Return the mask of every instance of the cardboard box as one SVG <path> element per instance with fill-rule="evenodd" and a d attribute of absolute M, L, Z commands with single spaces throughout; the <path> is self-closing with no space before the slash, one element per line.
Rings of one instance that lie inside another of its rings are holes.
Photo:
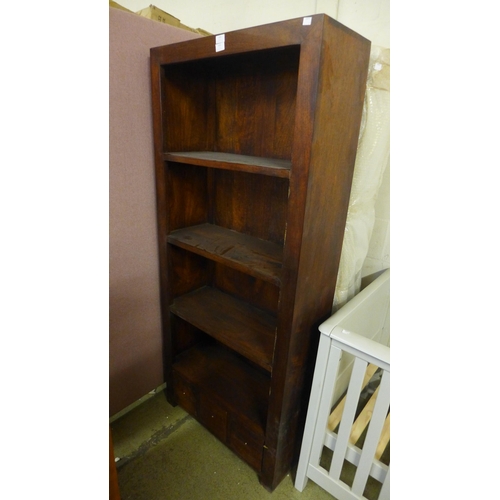
<path fill-rule="evenodd" d="M 181 23 L 179 19 L 151 4 L 150 6 L 139 11 L 135 13 L 149 19 L 157 21 L 177 27 L 191 32 L 200 34 L 204 36 L 208 36 L 212 34 L 200 28 L 196 29 L 190 27 Z"/>
<path fill-rule="evenodd" d="M 180 27 L 180 20 L 151 4 L 150 6 L 141 10 L 135 13 L 143 17 L 157 21 L 177 27 Z"/>
<path fill-rule="evenodd" d="M 117 3 L 111 0 L 109 2 L 109 6 L 117 9 L 125 11 L 130 13 L 134 13 L 134 12 L 129 10 Z"/>
<path fill-rule="evenodd" d="M 197 30 L 194 29 L 181 23 L 179 23 L 179 27 L 186 30 L 194 33 L 198 33 Z"/>
<path fill-rule="evenodd" d="M 204 36 L 211 36 L 212 34 L 207 31 L 200 28 L 197 28 L 195 31 L 200 34 Z"/>

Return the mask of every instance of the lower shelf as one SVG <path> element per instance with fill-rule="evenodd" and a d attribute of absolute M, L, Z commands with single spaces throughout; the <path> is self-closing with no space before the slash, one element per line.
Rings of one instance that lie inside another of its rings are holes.
<path fill-rule="evenodd" d="M 207 345 L 195 347 L 179 356 L 173 367 L 172 378 L 175 397 L 181 406 L 253 468 L 259 472 L 261 468 L 262 455 L 264 443 L 270 380 L 264 373 L 246 363 L 236 355 L 217 345 Z"/>
<path fill-rule="evenodd" d="M 270 314 L 219 290 L 211 287 L 206 286 L 187 294 L 176 298 L 170 308 L 171 312 L 211 336 L 270 372 L 271 370 L 275 339 L 276 319 Z"/>

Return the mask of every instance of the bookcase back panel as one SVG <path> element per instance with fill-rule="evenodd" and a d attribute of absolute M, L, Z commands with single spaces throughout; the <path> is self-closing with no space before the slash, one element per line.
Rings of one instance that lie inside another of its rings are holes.
<path fill-rule="evenodd" d="M 289 179 L 284 179 L 232 171 L 219 170 L 215 173 L 214 198 L 214 220 L 215 224 L 279 244 L 283 244 L 286 224 Z"/>
<path fill-rule="evenodd" d="M 210 169 L 197 166 L 167 162 L 167 174 L 168 232 L 204 223 L 210 223 L 281 245 L 284 243 L 286 223 L 289 179 L 226 170 Z M 270 202 L 274 208 L 269 209 Z"/>
<path fill-rule="evenodd" d="M 223 291 L 247 302 L 257 307 L 276 315 L 278 309 L 279 291 L 279 287 L 264 281 L 222 265 L 216 264 L 214 270 L 214 286 Z"/>
<path fill-rule="evenodd" d="M 283 48 L 167 65 L 163 65 L 163 109 L 164 151 L 214 151 L 291 160 L 300 49 L 298 45 Z"/>
<path fill-rule="evenodd" d="M 240 299 L 258 308 L 275 315 L 277 314 L 279 297 L 279 287 L 267 282 L 205 258 L 172 245 L 168 248 L 172 267 L 169 274 L 169 280 L 171 288 L 170 304 L 177 297 L 206 286 L 214 287 L 225 293 Z"/>
<path fill-rule="evenodd" d="M 215 95 L 216 107 L 216 150 L 240 154 L 287 159 L 291 159 L 292 138 L 295 116 L 295 105 L 297 88 L 299 47 L 289 47 L 285 49 L 269 51 L 265 53 L 255 52 L 237 56 L 231 56 L 221 59 L 216 71 Z"/>

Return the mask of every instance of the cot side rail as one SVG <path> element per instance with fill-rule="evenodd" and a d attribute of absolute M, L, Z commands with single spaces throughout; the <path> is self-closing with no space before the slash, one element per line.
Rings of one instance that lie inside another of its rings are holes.
<path fill-rule="evenodd" d="M 380 367 L 384 370 L 390 372 L 390 348 L 354 332 L 352 332 L 340 326 L 335 326 L 328 335 L 330 337 L 332 344 L 340 349 L 353 355 L 356 357 Z M 322 332 L 325 336 L 327 334 Z"/>

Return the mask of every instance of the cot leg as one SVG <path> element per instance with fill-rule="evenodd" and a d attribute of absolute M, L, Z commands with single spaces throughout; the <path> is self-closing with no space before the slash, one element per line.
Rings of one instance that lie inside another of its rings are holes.
<path fill-rule="evenodd" d="M 389 500 L 390 496 L 390 468 L 389 468 L 381 490 L 379 496 L 379 500 Z"/>
<path fill-rule="evenodd" d="M 330 348 L 330 337 L 321 334 L 318 350 L 314 374 L 309 403 L 300 455 L 295 482 L 295 488 L 301 492 L 303 491 L 308 481 L 307 470 L 309 463 L 315 428 L 316 428 L 316 420 L 320 404 L 328 361 Z"/>

